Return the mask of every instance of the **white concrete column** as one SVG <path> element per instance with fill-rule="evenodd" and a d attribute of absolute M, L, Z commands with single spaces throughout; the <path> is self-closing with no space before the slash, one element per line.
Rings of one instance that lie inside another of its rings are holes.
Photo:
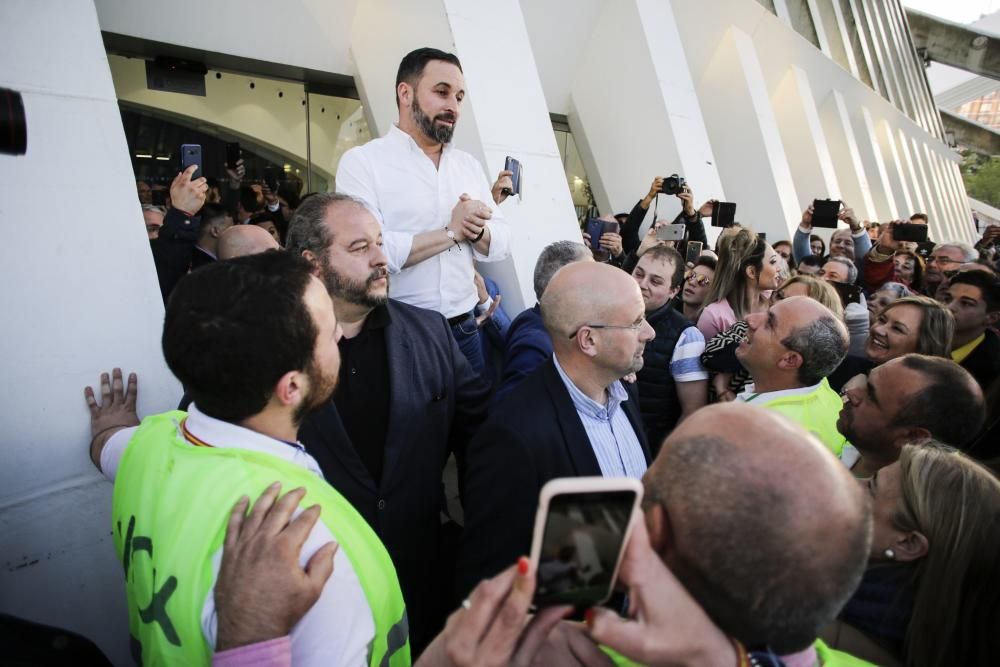
<path fill-rule="evenodd" d="M 891 185 L 883 157 L 878 144 L 878 140 L 875 129 L 875 122 L 869 109 L 863 106 L 855 112 L 852 124 L 855 130 L 861 158 L 869 178 L 872 196 L 880 219 L 893 219 L 899 215 L 897 204 Z"/>
<path fill-rule="evenodd" d="M 738 204 L 737 219 L 774 238 L 789 238 L 801 217 L 800 202 L 766 82 L 754 44 L 750 36 L 738 28 L 730 27 L 718 44 L 698 86 L 714 148 L 719 161 L 719 169 L 730 197 Z"/>
<path fill-rule="evenodd" d="M 878 144 L 893 191 L 896 204 L 900 208 L 899 215 L 903 215 L 908 211 L 913 212 L 913 206 L 910 193 L 909 180 L 904 165 L 893 136 L 893 129 L 886 119 L 880 119 L 876 125 Z"/>
<path fill-rule="evenodd" d="M 479 265 L 480 270 L 498 282 L 503 290 L 505 307 L 511 315 L 535 303 L 532 281 L 534 263 L 544 246 L 558 239 L 580 239 L 574 210 L 519 3 L 513 0 L 486 3 L 437 0 L 421 3 L 402 3 L 389 0 L 366 0 L 358 4 L 351 33 L 351 52 L 357 72 L 356 80 L 375 135 L 383 135 L 398 117 L 395 101 L 395 79 L 400 59 L 414 48 L 430 46 L 455 53 L 461 59 L 467 91 L 453 143 L 479 159 L 491 184 L 503 166 L 507 154 L 520 159 L 524 167 L 524 200 L 509 199 L 500 207 L 512 228 L 512 257 L 504 262 Z"/>
<path fill-rule="evenodd" d="M 590 35 L 582 35 L 570 95 L 569 123 L 601 212 L 629 211 L 646 193 L 653 178 L 678 173 L 690 183 L 698 203 L 711 197 L 726 200 L 700 104 L 671 4 L 650 0 L 626 0 L 604 3 Z M 657 214 L 662 218 L 673 218 L 681 208 L 676 197 L 659 197 Z M 653 220 L 651 205 L 646 224 Z"/>
<path fill-rule="evenodd" d="M 842 198 L 852 206 L 858 215 L 864 219 L 879 220 L 856 138 L 852 128 L 848 111 L 842 95 L 838 90 L 832 90 L 820 105 L 820 114 L 828 146 L 839 176 Z"/>
<path fill-rule="evenodd" d="M 5 29 L 0 45 L 0 86 L 22 92 L 27 119 L 27 154 L 19 157 L 0 155 L 0 181 L 5 185 L 0 220 L 4 233 L 0 261 L 10 282 L 0 295 L 0 336 L 6 347 L 0 366 L 6 387 L 3 410 L 4 462 L 0 470 L 0 547 L 6 565 L 0 572 L 0 611 L 68 629 L 93 639 L 115 665 L 130 664 L 124 579 L 112 545 L 111 486 L 89 460 L 90 427 L 82 387 L 97 384 L 99 373 L 115 366 L 139 373 L 139 413 L 144 415 L 175 407 L 182 391 L 165 366 L 160 347 L 163 309 L 114 90 L 93 3 L 52 0 L 8 0 L 0 4 L 0 23 Z"/>
<path fill-rule="evenodd" d="M 918 187 L 922 187 L 926 194 L 925 201 L 926 210 L 924 212 L 933 220 L 939 221 L 931 225 L 939 224 L 944 217 L 938 199 L 938 193 L 934 188 L 932 179 L 928 175 L 928 171 L 926 163 L 926 156 L 923 150 L 923 142 L 910 136 L 911 148 L 911 154 L 916 167 L 918 179 Z"/>
<path fill-rule="evenodd" d="M 803 211 L 816 198 L 841 199 L 841 189 L 808 76 L 802 68 L 791 65 L 771 99 L 775 116 L 799 198 L 798 205 Z"/>
<path fill-rule="evenodd" d="M 914 161 L 914 157 L 911 153 L 911 144 L 908 136 L 903 128 L 897 128 L 895 134 L 895 141 L 902 163 L 906 179 L 909 184 L 912 198 L 910 214 L 920 211 L 926 211 L 925 191 L 919 186 L 918 173 Z"/>

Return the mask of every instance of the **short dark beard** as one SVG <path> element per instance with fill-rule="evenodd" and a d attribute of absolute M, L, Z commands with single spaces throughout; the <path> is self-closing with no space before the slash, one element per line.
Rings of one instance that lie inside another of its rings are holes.
<path fill-rule="evenodd" d="M 339 377 L 335 376 L 331 377 L 323 376 L 314 357 L 305 371 L 309 381 L 309 392 L 302 402 L 296 407 L 293 416 L 293 421 L 297 428 L 301 425 L 308 413 L 324 405 L 331 399 Z"/>
<path fill-rule="evenodd" d="M 374 269 L 363 283 L 337 273 L 324 258 L 320 263 L 323 282 L 331 298 L 338 298 L 349 303 L 369 308 L 373 308 L 385 304 L 388 299 L 387 295 L 375 295 L 371 293 L 371 286 L 374 281 L 385 276 L 388 285 L 388 272 L 385 268 Z"/>
<path fill-rule="evenodd" d="M 455 116 L 451 113 L 445 113 L 439 114 L 433 119 L 426 115 L 421 108 L 417 100 L 416 95 L 414 95 L 411 107 L 411 117 L 427 138 L 441 144 L 446 144 L 450 142 L 454 131 Z M 436 120 L 444 120 L 451 121 L 453 125 L 437 125 Z"/>

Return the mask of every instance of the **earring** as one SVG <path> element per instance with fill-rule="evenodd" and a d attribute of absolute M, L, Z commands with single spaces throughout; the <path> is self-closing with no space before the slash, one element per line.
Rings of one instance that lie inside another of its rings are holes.
<path fill-rule="evenodd" d="M 887 558 L 891 560 L 894 559 L 895 555 L 893 550 L 887 548 L 884 552 L 884 554 Z"/>

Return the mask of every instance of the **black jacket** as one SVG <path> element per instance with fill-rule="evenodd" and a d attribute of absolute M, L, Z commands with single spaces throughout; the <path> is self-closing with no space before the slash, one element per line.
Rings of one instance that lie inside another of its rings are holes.
<path fill-rule="evenodd" d="M 299 429 L 299 438 L 310 454 L 315 457 L 327 481 L 348 500 L 380 536 L 394 563 L 407 607 L 412 636 L 417 644 L 427 641 L 443 618 L 439 605 L 448 594 L 448 582 L 454 573 L 435 570 L 435 564 L 448 556 L 438 553 L 441 547 L 442 471 L 450 453 L 454 452 L 461 466 L 469 439 L 485 419 L 489 389 L 469 365 L 454 339 L 443 315 L 389 299 L 388 308 L 391 320 L 385 331 L 389 376 L 389 417 L 381 482 L 377 486 L 349 439 L 332 400 L 308 415 Z"/>
<path fill-rule="evenodd" d="M 961 366 L 971 374 L 981 386 L 983 393 L 987 391 L 992 383 L 1000 374 L 1000 338 L 992 331 L 987 328 L 983 341 L 962 361 Z"/>
<path fill-rule="evenodd" d="M 495 575 L 529 552 L 540 489 L 548 481 L 556 477 L 598 476 L 602 474 L 588 437 L 570 396 L 551 357 L 497 405 L 468 448 L 463 493 L 465 527 L 458 569 L 457 591 L 460 600 L 481 580 Z M 633 386 L 623 382 L 630 398 L 621 404 L 649 463 L 649 452 Z"/>
<path fill-rule="evenodd" d="M 676 424 L 681 414 L 681 408 L 670 366 L 675 347 L 683 331 L 694 325 L 674 309 L 673 304 L 669 302 L 645 318 L 655 331 L 655 338 L 647 342 L 643 354 L 644 365 L 637 375 L 637 383 L 640 409 L 652 455 L 655 457 L 663 440 Z"/>

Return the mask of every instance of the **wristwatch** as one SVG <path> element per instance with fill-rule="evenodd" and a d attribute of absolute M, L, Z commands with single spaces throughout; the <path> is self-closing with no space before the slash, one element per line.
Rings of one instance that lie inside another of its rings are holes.
<path fill-rule="evenodd" d="M 444 228 L 446 232 L 446 236 L 451 240 L 457 245 L 459 244 L 459 241 L 457 240 L 455 232 L 446 226 L 445 228 Z"/>

